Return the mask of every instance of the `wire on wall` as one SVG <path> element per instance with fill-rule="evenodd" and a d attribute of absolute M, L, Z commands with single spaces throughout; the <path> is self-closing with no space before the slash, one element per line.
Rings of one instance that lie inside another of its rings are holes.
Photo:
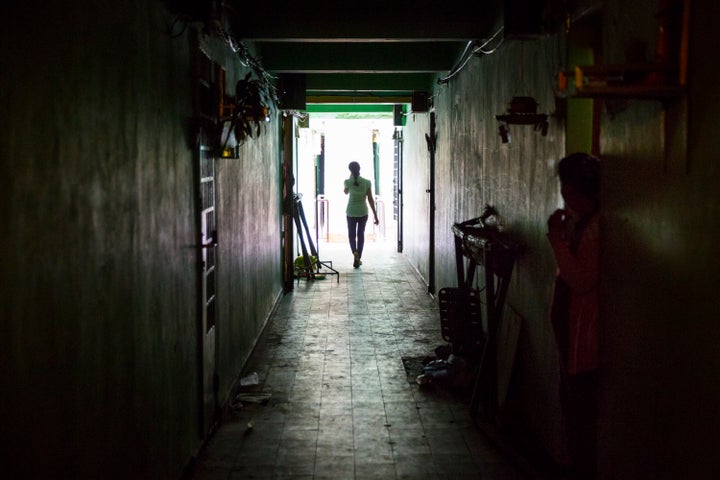
<path fill-rule="evenodd" d="M 235 13 L 229 5 L 216 1 L 209 1 L 205 4 L 186 4 L 187 3 L 168 0 L 170 12 L 170 18 L 166 19 L 167 34 L 172 38 L 178 38 L 184 35 L 190 25 L 195 25 L 202 29 L 203 34 L 215 38 L 228 45 L 233 53 L 237 56 L 243 67 L 251 69 L 258 81 L 265 96 L 277 103 L 278 99 L 277 90 L 274 84 L 275 77 L 266 71 L 259 60 L 254 57 L 246 45 L 235 37 L 225 25 L 225 10 Z M 194 5 L 198 8 L 190 8 Z"/>
<path fill-rule="evenodd" d="M 494 53 L 501 46 L 504 41 L 504 38 L 500 38 L 499 42 L 494 47 L 489 49 L 487 48 L 498 36 L 502 32 L 504 28 L 502 25 L 492 36 L 481 44 L 477 45 L 480 41 L 476 40 L 468 42 L 462 54 L 458 63 L 445 77 L 438 79 L 437 84 L 446 84 L 462 70 L 473 56 L 478 55 L 489 55 Z"/>
<path fill-rule="evenodd" d="M 277 90 L 272 80 L 276 78 L 265 70 L 260 61 L 253 57 L 246 45 L 242 41 L 238 40 L 225 28 L 219 22 L 213 22 L 210 31 L 221 40 L 227 44 L 233 52 L 238 56 L 239 60 L 244 67 L 251 69 L 263 87 L 266 93 L 274 102 L 278 102 Z"/>

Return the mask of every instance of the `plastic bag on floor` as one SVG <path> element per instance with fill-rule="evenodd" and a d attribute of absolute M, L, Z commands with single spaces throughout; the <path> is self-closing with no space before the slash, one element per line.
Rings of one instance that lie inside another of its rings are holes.
<path fill-rule="evenodd" d="M 429 362 L 423 367 L 423 373 L 417 377 L 416 382 L 421 385 L 433 382 L 434 381 L 445 381 L 452 380 L 464 365 L 464 361 L 450 353 L 448 360 L 440 359 Z"/>
<path fill-rule="evenodd" d="M 416 382 L 421 385 L 435 381 L 442 381 L 451 380 L 457 372 L 461 363 L 458 358 L 451 354 L 450 355 L 447 360 L 440 359 L 429 362 L 423 367 L 423 373 L 417 377 Z"/>

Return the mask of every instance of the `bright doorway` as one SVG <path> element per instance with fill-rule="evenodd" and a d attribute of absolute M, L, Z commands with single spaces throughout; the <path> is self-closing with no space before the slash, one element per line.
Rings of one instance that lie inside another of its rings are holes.
<path fill-rule="evenodd" d="M 347 198 L 343 191 L 343 182 L 349 175 L 348 164 L 356 160 L 361 166 L 361 175 L 371 180 L 380 222 L 379 227 L 368 222 L 366 233 L 366 243 L 397 243 L 397 207 L 394 203 L 396 187 L 395 180 L 395 144 L 394 137 L 396 130 L 391 114 L 386 118 L 345 118 L 336 114 L 311 114 L 304 126 L 296 129 L 297 152 L 295 170 L 296 192 L 302 195 L 302 202 L 309 227 L 319 245 L 326 243 L 348 243 L 345 213 Z"/>

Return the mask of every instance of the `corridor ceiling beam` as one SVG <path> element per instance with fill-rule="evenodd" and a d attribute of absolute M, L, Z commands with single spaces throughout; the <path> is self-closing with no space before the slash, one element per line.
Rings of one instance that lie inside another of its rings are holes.
<path fill-rule="evenodd" d="M 258 52 L 265 68 L 273 72 L 284 73 L 390 73 L 404 72 L 413 73 L 444 72 L 450 70 L 456 60 L 457 52 L 464 47 L 465 43 L 446 42 L 428 43 L 424 42 L 371 44 L 367 43 L 278 43 L 273 42 L 257 44 Z"/>
<path fill-rule="evenodd" d="M 373 74 L 351 73 L 339 73 L 331 74 L 309 73 L 306 78 L 306 87 L 309 92 L 322 90 L 342 92 L 353 91 L 377 91 L 400 92 L 408 93 L 419 90 L 428 90 L 434 80 L 434 73 L 400 73 L 394 72 L 386 74 L 377 73 Z"/>
<path fill-rule="evenodd" d="M 400 103 L 408 102 L 413 91 L 432 91 L 436 78 L 449 72 L 458 62 L 469 41 L 490 39 L 502 24 L 503 0 L 353 0 L 262 0 L 254 2 L 243 0 L 223 0 L 223 14 L 234 37 L 250 45 L 265 70 L 275 77 L 285 74 L 304 74 L 306 100 L 317 99 L 322 103 L 331 103 L 334 98 L 339 105 L 355 102 Z"/>
<path fill-rule="evenodd" d="M 350 105 L 357 104 L 385 104 L 390 105 L 407 103 L 411 103 L 412 99 L 411 96 L 395 96 L 385 95 L 381 96 L 363 95 L 349 95 L 337 94 L 339 95 L 313 96 L 307 96 L 307 104 L 335 104 L 339 105 L 344 104 Z"/>

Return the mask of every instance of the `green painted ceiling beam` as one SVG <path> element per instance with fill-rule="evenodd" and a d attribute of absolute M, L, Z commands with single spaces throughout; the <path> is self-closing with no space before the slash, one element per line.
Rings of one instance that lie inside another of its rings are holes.
<path fill-rule="evenodd" d="M 435 80 L 435 75 L 426 73 L 402 73 L 380 74 L 354 74 L 348 73 L 326 74 L 315 74 L 307 74 L 306 81 L 306 86 L 308 93 L 324 91 L 337 93 L 358 92 L 386 92 L 390 94 L 408 94 L 413 91 L 424 90 L 430 90 Z"/>
<path fill-rule="evenodd" d="M 334 113 L 338 112 L 355 113 L 393 113 L 393 104 L 308 104 L 307 107 L 306 112 L 311 113 Z"/>
<path fill-rule="evenodd" d="M 316 102 L 319 103 L 334 103 L 336 99 L 346 99 L 351 98 L 357 101 L 361 101 L 375 103 L 402 103 L 409 102 L 412 97 L 412 92 L 391 92 L 381 91 L 365 92 L 343 91 L 323 91 L 306 91 L 306 99 L 323 99 Z M 337 103 L 348 102 L 344 100 L 343 101 L 337 100 Z"/>
<path fill-rule="evenodd" d="M 465 46 L 464 42 L 444 42 L 428 43 L 424 42 L 402 43 L 315 43 L 311 44 L 276 42 L 255 42 L 263 65 L 268 71 L 279 73 L 387 73 L 398 72 L 419 73 L 444 72 L 450 70 Z"/>
<path fill-rule="evenodd" d="M 234 37 L 242 41 L 270 74 L 279 77 L 283 74 L 305 74 L 303 86 L 307 103 L 340 104 L 356 103 L 367 104 L 409 103 L 414 91 L 432 92 L 437 77 L 449 73 L 458 62 L 469 41 L 488 39 L 499 31 L 505 0 L 391 0 L 340 1 L 336 0 L 264 0 L 256 2 L 241 0 L 224 0 L 222 13 Z"/>
<path fill-rule="evenodd" d="M 411 103 L 412 99 L 411 95 L 392 96 L 388 95 L 322 95 L 307 95 L 306 100 L 307 104 L 386 104 L 391 105 L 396 104 Z"/>

